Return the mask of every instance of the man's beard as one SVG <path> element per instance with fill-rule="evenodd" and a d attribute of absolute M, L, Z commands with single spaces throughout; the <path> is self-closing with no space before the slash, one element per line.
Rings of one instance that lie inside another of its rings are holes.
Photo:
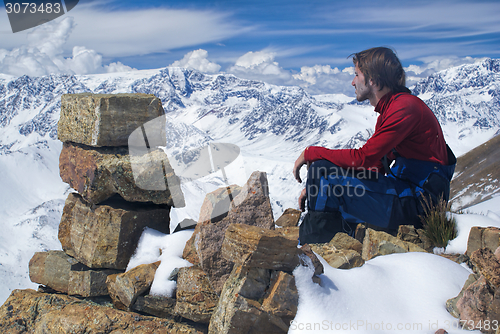
<path fill-rule="evenodd" d="M 360 92 L 357 88 L 356 93 L 356 99 L 360 102 L 362 102 L 371 98 L 373 94 L 373 93 L 372 89 L 368 86 L 364 86 L 365 89 L 362 89 L 364 90 Z"/>

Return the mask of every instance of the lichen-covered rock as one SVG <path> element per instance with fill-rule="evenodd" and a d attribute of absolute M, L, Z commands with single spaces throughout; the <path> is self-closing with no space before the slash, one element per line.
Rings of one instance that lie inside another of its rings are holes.
<path fill-rule="evenodd" d="M 79 94 L 64 94 L 61 98 L 61 110 L 58 125 L 58 139 L 64 142 L 74 142 L 96 147 L 109 146 L 128 146 L 128 140 L 132 132 L 146 123 L 165 114 L 160 100 L 153 95 L 140 93 L 134 94 L 101 94 L 81 93 Z M 158 126 L 153 136 L 165 139 L 164 127 Z M 164 142 L 158 144 L 165 146 Z"/>
<path fill-rule="evenodd" d="M 291 208 L 287 208 L 284 212 L 276 221 L 275 225 L 282 227 L 293 227 L 298 225 L 300 219 L 301 213 L 301 211 L 296 209 Z"/>
<path fill-rule="evenodd" d="M 193 267 L 185 267 L 180 269 L 177 278 L 176 304 L 174 309 L 175 313 L 196 322 L 209 323 L 212 314 L 218 302 L 218 297 L 217 295 L 211 286 L 207 276 L 201 268 L 192 266 Z"/>
<path fill-rule="evenodd" d="M 280 232 L 285 236 L 290 239 L 299 240 L 299 226 L 294 226 L 296 227 L 284 227 L 276 229 L 276 230 Z"/>
<path fill-rule="evenodd" d="M 270 283 L 270 270 L 259 268 L 250 268 L 236 265 L 231 274 L 224 284 L 217 307 L 214 312 L 210 321 L 209 329 L 209 333 L 214 334 L 225 334 L 232 333 L 236 334 L 245 333 L 286 333 L 288 330 L 288 325 L 284 323 L 281 318 L 263 310 L 261 304 L 258 300 L 262 298 Z"/>
<path fill-rule="evenodd" d="M 145 293 L 150 287 L 154 279 L 155 273 L 160 263 L 159 260 L 158 262 L 147 264 L 143 264 L 131 269 L 125 273 L 109 276 L 107 282 L 109 291 L 114 303 L 118 308 L 122 308 L 124 305 L 128 310 L 136 302 L 137 297 Z"/>
<path fill-rule="evenodd" d="M 172 320 L 139 315 L 138 313 L 125 312 L 66 295 L 41 293 L 33 290 L 14 290 L 8 299 L 0 308 L 0 332 L 8 334 L 21 333 L 54 334 L 79 333 L 109 333 L 132 334 L 160 333 L 167 334 L 202 334 L 203 330 L 184 323 L 179 323 Z"/>
<path fill-rule="evenodd" d="M 88 204 L 77 194 L 72 193 L 67 198 L 60 223 L 58 237 L 65 252 L 90 268 L 125 269 L 136 247 L 144 228 L 149 227 L 164 233 L 169 233 L 169 208 L 152 205 L 142 205 L 126 202 L 122 199 L 114 198 L 96 206 Z"/>
<path fill-rule="evenodd" d="M 500 288 L 500 261 L 496 258 L 494 254 L 490 249 L 485 247 L 486 248 L 479 249 L 475 251 L 471 254 L 470 258 L 481 275 L 483 275 L 490 285 L 495 289 Z"/>
<path fill-rule="evenodd" d="M 228 213 L 222 220 L 216 221 L 209 220 L 199 221 L 192 236 L 194 242 L 191 244 L 188 242 L 189 247 L 194 247 L 197 253 L 199 261 L 199 265 L 208 275 L 211 283 L 215 291 L 219 294 L 225 281 L 231 272 L 234 263 L 222 257 L 221 249 L 226 230 L 231 223 L 252 225 L 265 229 L 274 229 L 274 221 L 270 202 L 268 185 L 266 173 L 257 171 L 252 174 L 245 185 L 241 190 L 238 195 L 234 197 Z"/>
<path fill-rule="evenodd" d="M 224 258 L 233 262 L 249 267 L 254 267 L 278 270 L 291 271 L 299 264 L 297 240 L 286 238 L 283 234 L 276 230 L 270 230 L 244 224 L 230 224 L 227 229 L 222 246 L 222 254 Z"/>
<path fill-rule="evenodd" d="M 378 231 L 368 228 L 365 232 L 363 242 L 362 259 L 367 261 L 377 256 L 395 253 L 416 252 L 426 252 L 425 250 L 410 242 L 403 241 L 383 231 Z"/>
<path fill-rule="evenodd" d="M 74 189 L 89 203 L 98 204 L 116 194 L 130 202 L 151 202 L 157 204 L 165 204 L 170 206 L 181 207 L 185 205 L 179 179 L 175 174 L 164 151 L 157 149 L 143 155 L 129 155 L 129 150 L 125 147 L 113 147 L 93 148 L 83 145 L 71 143 L 64 143 L 60 156 L 59 163 L 60 175 L 63 181 L 67 183 Z"/>

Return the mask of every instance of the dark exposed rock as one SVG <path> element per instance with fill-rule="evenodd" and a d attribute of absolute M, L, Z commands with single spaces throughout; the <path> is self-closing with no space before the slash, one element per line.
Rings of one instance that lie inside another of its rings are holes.
<path fill-rule="evenodd" d="M 321 262 L 316 255 L 309 244 L 304 244 L 300 249 L 298 253 L 299 254 L 303 254 L 310 258 L 315 269 L 314 271 L 314 275 L 319 275 L 324 273 L 324 268 Z M 299 260 L 300 264 L 305 265 L 302 260 L 302 256 L 299 256 Z"/>
<path fill-rule="evenodd" d="M 111 275 L 121 273 L 121 271 L 110 269 L 93 270 L 88 268 L 84 270 L 71 270 L 69 274 L 68 295 L 77 295 L 83 297 L 89 297 L 104 296 L 109 294 L 108 291 L 106 281 L 107 277 Z"/>
<path fill-rule="evenodd" d="M 429 252 L 431 252 L 434 246 L 430 240 L 425 234 L 425 231 L 422 229 L 417 229 L 412 225 L 400 225 L 398 228 L 397 238 L 401 240 L 413 243 Z"/>
<path fill-rule="evenodd" d="M 138 296 L 135 302 L 132 306 L 131 309 L 135 311 L 144 313 L 152 315 L 157 317 L 169 319 L 173 318 L 175 314 L 174 311 L 175 304 L 176 302 L 174 298 L 172 298 L 161 296 L 146 295 L 142 296 Z"/>

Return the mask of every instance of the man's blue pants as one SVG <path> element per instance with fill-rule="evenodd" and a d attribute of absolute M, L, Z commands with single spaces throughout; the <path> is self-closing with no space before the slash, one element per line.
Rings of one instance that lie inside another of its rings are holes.
<path fill-rule="evenodd" d="M 319 212 L 341 212 L 343 219 L 352 224 L 364 222 L 384 228 L 395 229 L 401 224 L 407 224 L 420 225 L 415 195 L 410 190 L 411 186 L 408 182 L 384 175 L 375 171 L 364 170 L 344 169 L 326 160 L 319 160 L 312 163 L 308 171 L 307 184 L 306 183 L 308 206 L 308 210 Z"/>

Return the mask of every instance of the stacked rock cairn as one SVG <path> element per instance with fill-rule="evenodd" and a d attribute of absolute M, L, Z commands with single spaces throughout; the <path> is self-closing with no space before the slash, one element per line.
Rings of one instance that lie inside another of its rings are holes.
<path fill-rule="evenodd" d="M 164 123 L 160 126 L 164 112 L 161 102 L 155 95 L 141 94 L 118 94 L 114 95 L 82 93 L 63 95 L 61 99 L 61 112 L 58 127 L 58 137 L 63 143 L 59 164 L 61 178 L 78 193 L 70 193 L 66 199 L 58 234 L 63 251 L 36 252 L 29 264 L 30 280 L 60 292 L 83 297 L 93 297 L 109 295 L 107 280 L 110 276 L 120 274 L 124 272 L 145 227 L 149 227 L 164 233 L 169 233 L 169 215 L 171 206 L 184 206 L 184 201 L 178 177 L 174 173 L 164 152 L 150 147 L 143 129 L 147 130 L 155 145 L 165 145 Z"/>

